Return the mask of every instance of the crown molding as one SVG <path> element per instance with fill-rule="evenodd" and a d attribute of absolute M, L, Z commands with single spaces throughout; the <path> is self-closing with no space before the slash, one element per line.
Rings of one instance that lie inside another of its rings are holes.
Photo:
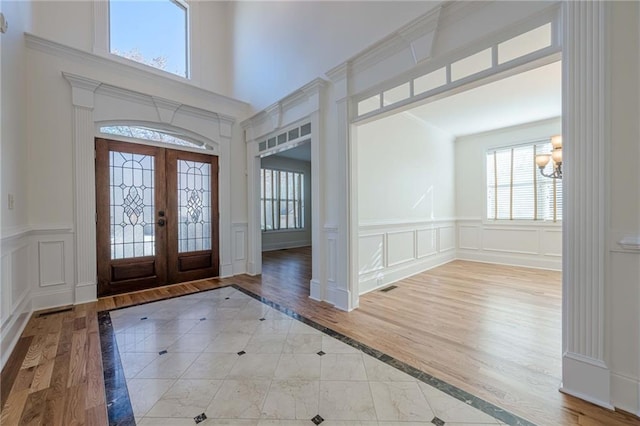
<path fill-rule="evenodd" d="M 250 108 L 249 103 L 206 90 L 188 82 L 188 80 L 162 75 L 152 69 L 146 70 L 114 60 L 108 57 L 88 52 L 28 33 L 24 33 L 25 43 L 28 48 L 77 62 L 87 63 L 114 70 L 114 75 L 123 75 L 152 81 L 160 87 L 171 87 L 177 89 L 186 94 L 208 104 L 217 103 L 224 105 L 234 113 L 241 115 L 249 114 Z"/>
<path fill-rule="evenodd" d="M 268 120 L 271 121 L 273 128 L 276 129 L 282 126 L 281 120 L 285 112 L 294 106 L 308 101 L 315 96 L 320 94 L 321 90 L 326 86 L 327 82 L 321 78 L 317 78 L 281 99 L 270 105 L 251 117 L 245 120 L 240 123 L 241 127 L 245 130 L 263 123 Z M 318 109 L 319 105 L 315 107 Z"/>

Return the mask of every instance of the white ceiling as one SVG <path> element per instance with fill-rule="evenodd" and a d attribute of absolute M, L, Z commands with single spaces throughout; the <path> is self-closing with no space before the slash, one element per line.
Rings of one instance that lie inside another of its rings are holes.
<path fill-rule="evenodd" d="M 296 160 L 307 161 L 311 161 L 311 146 L 310 142 L 306 142 L 294 148 L 274 154 L 275 156 L 284 157 Z"/>
<path fill-rule="evenodd" d="M 557 62 L 509 77 L 410 109 L 405 112 L 418 118 L 457 137 L 560 116 L 561 112 L 561 62 Z"/>

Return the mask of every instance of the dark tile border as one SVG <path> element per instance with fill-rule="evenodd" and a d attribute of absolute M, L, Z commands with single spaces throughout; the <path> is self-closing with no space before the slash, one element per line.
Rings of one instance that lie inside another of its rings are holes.
<path fill-rule="evenodd" d="M 233 284 L 191 293 L 167 297 L 160 300 L 166 300 L 198 293 L 217 290 L 231 287 L 275 309 L 284 314 L 361 351 L 465 403 L 508 425 L 519 426 L 536 426 L 535 424 L 422 371 L 415 368 L 384 353 L 305 317 L 290 309 L 256 294 L 237 285 Z M 98 312 L 101 339 L 108 412 L 110 425 L 135 425 L 133 414 L 118 350 L 110 318 L 109 311 L 124 309 L 131 307 L 161 301 L 155 300 Z"/>
<path fill-rule="evenodd" d="M 109 311 L 103 311 L 98 313 L 103 370 L 108 418 L 110 426 L 135 426 L 136 422 L 134 416 L 129 395 L 126 381 L 110 316 Z"/>

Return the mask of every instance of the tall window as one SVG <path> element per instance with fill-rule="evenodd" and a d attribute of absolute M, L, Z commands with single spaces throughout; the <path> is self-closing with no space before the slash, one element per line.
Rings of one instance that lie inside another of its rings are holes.
<path fill-rule="evenodd" d="M 261 169 L 261 230 L 268 231 L 284 229 L 302 229 L 304 226 L 304 177 L 303 173 L 285 171 L 269 169 Z"/>
<path fill-rule="evenodd" d="M 120 0 L 109 0 L 110 53 L 184 77 L 188 77 L 188 8 L 185 2 L 181 0 L 144 0 L 140 1 Z"/>
<path fill-rule="evenodd" d="M 486 155 L 487 167 L 486 183 L 487 187 L 487 218 L 495 220 L 537 220 L 558 221 L 562 219 L 562 186 L 560 180 L 545 177 L 540 174 L 535 162 L 535 154 L 550 152 L 551 148 L 549 142 L 540 141 L 521 145 L 507 147 L 489 151 Z M 552 163 L 550 163 L 545 173 L 551 171 Z"/>

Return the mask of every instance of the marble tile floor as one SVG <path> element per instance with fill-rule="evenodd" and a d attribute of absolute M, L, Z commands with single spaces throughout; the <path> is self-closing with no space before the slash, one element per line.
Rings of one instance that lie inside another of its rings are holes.
<path fill-rule="evenodd" d="M 350 425 L 374 426 L 453 425 L 459 426 L 517 424 L 532 424 L 430 376 L 426 377 L 414 369 L 258 297 L 231 286 L 103 313 L 99 315 L 107 400 L 111 425 L 246 425 L 257 426 L 278 425 L 289 426 L 321 424 L 325 426 Z"/>

